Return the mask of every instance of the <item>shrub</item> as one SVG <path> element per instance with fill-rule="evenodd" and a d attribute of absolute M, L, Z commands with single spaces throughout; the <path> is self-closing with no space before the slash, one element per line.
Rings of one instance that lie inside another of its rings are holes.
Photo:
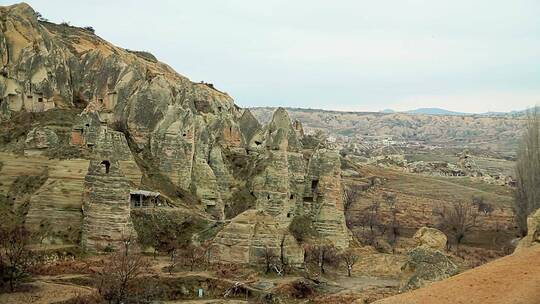
<path fill-rule="evenodd" d="M 83 29 L 88 31 L 92 33 L 95 33 L 95 29 L 91 26 L 87 26 L 83 27 Z"/>
<path fill-rule="evenodd" d="M 314 227 L 312 221 L 310 217 L 306 215 L 299 216 L 295 216 L 292 220 L 289 226 L 289 230 L 298 242 L 305 242 L 307 239 L 318 236 L 318 233 Z"/>

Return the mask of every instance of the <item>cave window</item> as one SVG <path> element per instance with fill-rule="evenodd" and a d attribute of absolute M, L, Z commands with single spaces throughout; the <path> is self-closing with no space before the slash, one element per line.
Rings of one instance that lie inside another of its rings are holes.
<path fill-rule="evenodd" d="M 220 106 L 218 106 L 218 111 L 221 112 L 222 111 L 222 107 Z"/>
<path fill-rule="evenodd" d="M 287 218 L 290 218 L 291 217 L 291 213 L 289 213 L 291 212 L 287 213 Z"/>
<path fill-rule="evenodd" d="M 87 123 L 87 124 L 84 125 L 87 127 L 91 126 Z"/>
<path fill-rule="evenodd" d="M 271 198 L 269 194 L 267 196 L 268 201 L 269 199 L 270 201 L 270 197 Z"/>
<path fill-rule="evenodd" d="M 258 146 L 262 144 L 263 143 L 259 141 L 255 141 L 255 144 Z"/>
<path fill-rule="evenodd" d="M 39 97 L 38 100 L 38 102 L 43 102 L 43 97 Z"/>
<path fill-rule="evenodd" d="M 312 180 L 311 187 L 312 191 L 315 191 L 318 185 L 319 181 L 320 180 Z"/>
<path fill-rule="evenodd" d="M 229 133 L 232 133 L 232 127 L 229 127 Z"/>
<path fill-rule="evenodd" d="M 290 198 L 291 200 L 294 199 L 294 194 L 290 194 Z"/>
<path fill-rule="evenodd" d="M 103 165 L 105 169 L 105 173 L 108 174 L 110 170 L 110 162 L 107 160 L 105 160 L 101 162 L 101 165 Z"/>
<path fill-rule="evenodd" d="M 103 101 L 103 98 L 99 98 L 98 100 L 100 104 L 101 103 L 102 105 Z"/>
<path fill-rule="evenodd" d="M 28 100 L 29 99 L 32 99 L 34 97 L 31 95 L 27 95 Z"/>
<path fill-rule="evenodd" d="M 182 136 L 185 137 L 188 135 L 185 133 L 183 133 Z"/>

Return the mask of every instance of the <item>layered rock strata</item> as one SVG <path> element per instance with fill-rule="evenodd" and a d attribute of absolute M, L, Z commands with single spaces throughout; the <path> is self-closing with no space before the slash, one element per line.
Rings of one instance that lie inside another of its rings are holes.
<path fill-rule="evenodd" d="M 135 239 L 135 233 L 133 229 L 130 217 L 130 203 L 129 199 L 130 195 L 128 179 L 122 174 L 118 160 L 110 159 L 99 159 L 90 161 L 87 174 L 85 177 L 83 199 L 83 220 L 81 242 L 83 248 L 89 251 L 103 250 L 107 248 L 119 249 L 125 239 Z"/>

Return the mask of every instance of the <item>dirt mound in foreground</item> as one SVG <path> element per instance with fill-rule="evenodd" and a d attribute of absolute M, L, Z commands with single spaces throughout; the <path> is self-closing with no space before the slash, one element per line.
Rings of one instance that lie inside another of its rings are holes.
<path fill-rule="evenodd" d="M 434 283 L 424 288 L 385 299 L 375 302 L 377 304 L 450 304 L 474 304 L 478 303 L 487 304 L 540 304 L 540 247 L 505 257 L 439 282 Z"/>

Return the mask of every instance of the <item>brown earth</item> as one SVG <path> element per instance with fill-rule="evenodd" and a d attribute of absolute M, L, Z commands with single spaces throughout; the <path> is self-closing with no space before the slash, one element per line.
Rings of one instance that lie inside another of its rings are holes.
<path fill-rule="evenodd" d="M 497 260 L 447 279 L 417 290 L 375 302 L 377 304 L 430 304 L 434 303 L 443 304 L 473 304 L 477 303 L 486 304 L 540 304 L 540 247 L 515 254 Z"/>
<path fill-rule="evenodd" d="M 41 304 L 63 302 L 74 298 L 78 296 L 82 296 L 89 295 L 95 292 L 92 288 L 67 284 L 61 284 L 45 281 L 37 281 L 24 285 L 25 290 L 12 293 L 6 293 L 0 294 L 0 303 L 28 303 Z"/>

